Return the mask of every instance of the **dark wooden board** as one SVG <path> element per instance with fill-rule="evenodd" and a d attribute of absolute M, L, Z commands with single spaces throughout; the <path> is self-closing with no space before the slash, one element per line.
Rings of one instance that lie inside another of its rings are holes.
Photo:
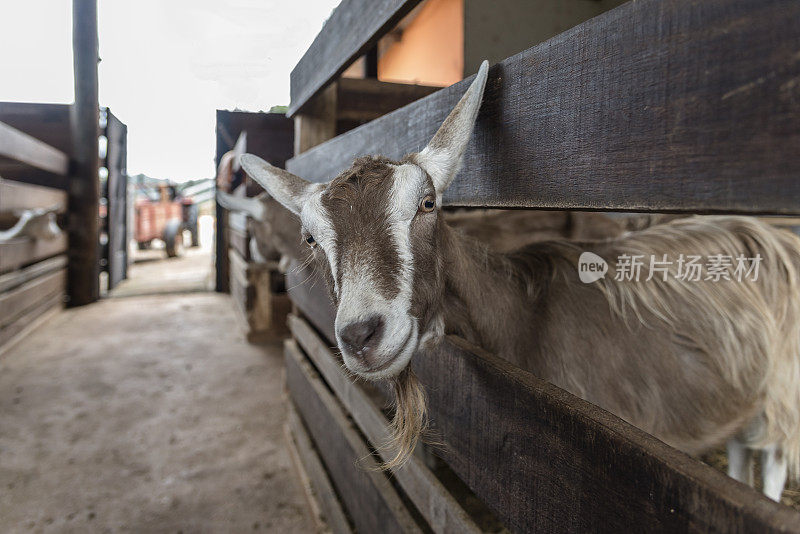
<path fill-rule="evenodd" d="M 369 450 L 339 405 L 302 354 L 294 341 L 288 339 L 285 343 L 286 380 L 290 396 L 303 420 L 331 477 L 337 492 L 352 520 L 356 531 L 389 533 L 420 532 L 405 506 L 385 475 L 377 470 L 377 465 L 370 455 Z"/>
<path fill-rule="evenodd" d="M 67 249 L 67 235 L 63 233 L 51 240 L 32 240 L 28 238 L 19 238 L 0 243 L 0 273 L 4 273 L 62 253 Z"/>
<path fill-rule="evenodd" d="M 418 4 L 421 0 L 343 0 L 333 12 L 309 48 L 290 74 L 290 89 L 291 103 L 286 116 L 294 116 L 309 99 L 334 80 L 354 61 L 375 45 L 380 38 L 390 30 L 408 13 Z"/>
<path fill-rule="evenodd" d="M 127 278 L 129 233 L 128 224 L 128 212 L 129 206 L 127 176 L 127 126 L 123 123 L 112 113 L 110 109 L 105 108 L 106 124 L 104 134 L 107 140 L 106 157 L 102 165 L 108 169 L 107 190 L 108 211 L 105 220 L 105 228 L 108 238 L 108 242 L 105 248 L 106 270 L 109 274 L 108 285 L 108 290 L 112 290 L 118 283 Z"/>
<path fill-rule="evenodd" d="M 58 213 L 63 213 L 67 208 L 67 197 L 65 192 L 57 189 L 27 184 L 15 181 L 7 180 L 0 177 L 0 216 L 7 212 L 30 209 L 43 208 L 47 208 L 59 206 Z"/>
<path fill-rule="evenodd" d="M 632 528 L 644 532 L 727 531 L 738 532 L 800 532 L 800 515 L 706 465 L 666 445 L 615 416 L 451 335 L 447 337 L 435 354 L 418 355 L 411 363 L 427 391 L 435 435 L 444 445 L 440 453 L 450 466 L 511 530 L 523 532 L 627 532 Z M 289 292 L 295 304 L 320 332 L 332 332 L 334 314 L 322 281 L 310 279 Z"/>
<path fill-rule="evenodd" d="M 40 302 L 50 297 L 63 294 L 65 285 L 65 268 L 57 271 L 42 275 L 6 292 L 0 293 L 0 327 L 4 327 L 15 321 L 19 317 L 24 315 Z"/>
<path fill-rule="evenodd" d="M 63 295 L 54 295 L 39 303 L 25 314 L 12 323 L 4 327 L 0 328 L 0 353 L 8 349 L 11 343 L 27 332 L 34 330 L 45 315 L 56 310 L 63 308 Z"/>
<path fill-rule="evenodd" d="M 800 61 L 796 60 L 800 33 L 800 3 L 793 0 L 703 0 L 642 0 L 625 4 L 491 67 L 481 112 L 460 173 L 444 197 L 449 205 L 636 211 L 683 211 L 800 214 Z M 288 170 L 312 181 L 328 181 L 360 155 L 381 154 L 395 158 L 423 148 L 470 83 L 470 78 L 309 150 L 288 162 Z"/>
<path fill-rule="evenodd" d="M 313 495 L 308 495 L 318 506 L 322 530 L 327 526 L 334 534 L 348 534 L 353 532 L 344 512 L 342 506 L 308 433 L 290 401 L 288 405 L 287 424 L 288 433 L 287 437 L 290 453 L 301 471 L 301 483 L 303 478 L 308 477 Z"/>
<path fill-rule="evenodd" d="M 35 103 L 21 102 L 5 102 L 0 102 L 0 121 L 36 138 L 68 155 L 72 153 L 72 145 L 70 127 L 70 104 Z"/>
<path fill-rule="evenodd" d="M 294 260 L 286 274 L 287 291 L 292 301 L 321 333 L 332 346 L 336 345 L 334 326 L 335 311 L 326 292 L 324 281 L 314 276 L 311 268 L 300 269 L 300 264 Z"/>
<path fill-rule="evenodd" d="M 0 157 L 5 158 L 0 160 L 0 173 L 3 173 L 8 162 L 21 163 L 36 169 L 63 176 L 69 171 L 69 159 L 66 154 L 23 132 L 0 121 Z"/>
<path fill-rule="evenodd" d="M 335 357 L 326 344 L 311 328 L 305 321 L 295 316 L 289 316 L 289 323 L 293 335 L 327 383 L 364 434 L 385 461 L 392 460 L 392 451 L 383 447 L 387 443 L 390 436 L 389 422 L 365 392 L 344 373 L 341 361 Z M 435 533 L 459 534 L 482 532 L 466 512 L 419 458 L 412 456 L 406 465 L 394 473 L 395 478 Z"/>
<path fill-rule="evenodd" d="M 438 91 L 439 87 L 411 84 L 385 82 L 369 78 L 340 78 L 336 84 L 337 93 L 336 104 L 336 120 L 343 120 L 365 122 L 372 120 Z"/>

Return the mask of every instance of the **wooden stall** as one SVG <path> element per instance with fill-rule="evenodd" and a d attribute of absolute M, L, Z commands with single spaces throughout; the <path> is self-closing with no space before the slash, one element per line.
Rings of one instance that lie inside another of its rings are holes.
<path fill-rule="evenodd" d="M 25 183 L 20 181 L 0 178 L 0 280 L 0 353 L 14 340 L 35 327 L 42 317 L 63 306 L 65 293 L 67 256 L 67 237 L 65 232 L 53 230 L 44 234 L 34 230 L 34 225 L 53 224 L 56 215 L 61 216 L 67 211 L 67 194 L 62 189 Z M 52 174 L 54 183 L 59 183 L 68 172 L 69 160 L 66 154 L 0 121 L 0 176 L 24 177 L 28 168 L 39 182 L 45 182 L 47 174 Z"/>
<path fill-rule="evenodd" d="M 104 138 L 104 149 L 100 155 L 99 165 L 102 170 L 98 179 L 101 184 L 98 211 L 100 226 L 99 266 L 101 271 L 109 274 L 108 290 L 127 277 L 128 258 L 127 249 L 129 234 L 127 213 L 130 207 L 127 200 L 127 126 L 107 108 L 101 108 L 99 112 L 100 121 L 98 135 Z M 0 102 L 0 121 L 45 143 L 71 157 L 73 149 L 70 122 L 70 104 Z M 49 172 L 18 165 L 13 169 L 9 168 L 4 171 L 5 178 L 64 190 L 68 189 L 69 176 L 60 176 Z"/>
<path fill-rule="evenodd" d="M 255 223 L 242 213 L 230 213 L 217 203 L 216 280 L 217 291 L 230 292 L 245 327 L 248 340 L 252 342 L 260 342 L 282 338 L 286 332 L 286 318 L 290 305 L 285 289 L 283 274 L 279 272 L 277 261 L 262 262 L 252 256 L 250 242 L 253 238 L 248 225 Z M 293 126 L 290 120 L 278 113 L 255 113 L 218 110 L 216 130 L 217 141 L 216 162 L 218 167 L 224 154 L 233 149 L 235 145 L 246 145 L 248 151 L 257 154 L 276 166 L 284 167 L 287 159 L 291 157 L 293 144 Z M 240 174 L 233 181 L 233 195 L 254 197 L 263 191 L 259 186 Z"/>
<path fill-rule="evenodd" d="M 96 0 L 73 0 L 72 7 L 75 104 L 69 105 L 0 102 L 0 352 L 5 349 L 51 311 L 61 308 L 63 304 L 80 305 L 92 302 L 99 297 L 99 144 L 99 109 L 97 93 L 97 69 L 98 57 Z M 124 175 L 124 159 L 117 154 L 124 151 L 124 138 L 114 135 L 114 162 L 109 170 L 121 180 Z M 125 129 L 114 117 L 111 121 Z"/>
<path fill-rule="evenodd" d="M 729 0 L 643 0 L 625 3 L 556 35 L 491 66 L 481 111 L 461 171 L 442 199 L 448 206 L 789 215 L 800 215 L 800 92 L 796 43 L 800 41 L 800 5 L 792 2 Z M 389 424 L 377 396 L 346 376 L 333 348 L 333 311 L 322 281 L 291 269 L 287 282 L 297 313 L 290 318 L 293 339 L 286 342 L 287 383 L 291 400 L 290 434 L 332 530 L 461 532 L 487 530 L 486 513 L 474 510 L 475 496 L 505 528 L 517 532 L 659 532 L 696 531 L 800 532 L 800 515 L 661 442 L 615 416 L 451 335 L 433 355 L 413 359 L 413 368 L 426 387 L 442 467 L 416 457 L 390 477 L 370 469 L 380 457 Z M 396 159 L 425 145 L 471 82 L 470 78 L 336 137 L 329 89 L 347 67 L 393 30 L 419 2 L 343 0 L 292 74 L 292 114 L 300 137 L 316 141 L 299 147 L 286 169 L 311 181 L 328 181 L 360 155 L 380 154 Z"/>

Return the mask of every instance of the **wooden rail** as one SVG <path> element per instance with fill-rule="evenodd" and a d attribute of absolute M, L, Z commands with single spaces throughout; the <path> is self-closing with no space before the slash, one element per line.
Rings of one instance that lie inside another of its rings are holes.
<path fill-rule="evenodd" d="M 0 178 L 0 213 L 39 208 L 46 207 L 53 207 L 58 206 L 58 213 L 66 212 L 67 204 L 67 197 L 65 192 L 50 188 L 33 185 L 7 180 Z"/>
<path fill-rule="evenodd" d="M 343 0 L 330 17 L 309 48 L 293 70 L 290 76 L 290 90 L 291 102 L 286 116 L 293 116 L 315 95 L 336 78 L 356 59 L 361 56 L 418 4 L 421 0 Z"/>
<path fill-rule="evenodd" d="M 289 316 L 290 328 L 294 337 L 307 354 L 329 386 L 341 401 L 372 445 L 386 462 L 392 459 L 392 451 L 384 447 L 390 437 L 389 422 L 363 390 L 343 372 L 341 362 L 334 357 L 327 345 L 311 328 L 304 320 L 296 316 Z M 404 467 L 395 472 L 394 476 L 425 519 L 435 532 L 458 534 L 477 533 L 481 531 L 465 511 L 424 464 L 417 458 L 412 456 Z"/>
<path fill-rule="evenodd" d="M 491 67 L 483 105 L 461 173 L 444 196 L 449 205 L 607 210 L 721 212 L 800 214 L 800 157 L 800 64 L 797 45 L 800 40 L 800 3 L 792 0 L 704 0 L 641 0 L 623 5 Z M 326 181 L 351 164 L 355 155 L 380 154 L 395 158 L 423 148 L 470 83 L 468 79 L 309 150 L 287 162 L 290 171 L 312 181 Z M 339 64 L 323 54 L 315 65 Z M 298 65 L 298 75 L 312 66 L 309 60 Z M 317 40 L 327 40 L 325 28 Z"/>
<path fill-rule="evenodd" d="M 8 170 L 18 170 L 20 166 L 26 166 L 62 176 L 67 174 L 69 167 L 69 159 L 67 155 L 37 139 L 14 128 L 0 121 L 0 174 Z"/>
<path fill-rule="evenodd" d="M 615 416 L 456 337 L 448 336 L 436 353 L 414 358 L 412 365 L 427 391 L 431 416 L 437 439 L 445 445 L 440 453 L 454 471 L 512 530 L 546 532 L 628 531 L 633 524 L 640 532 L 711 531 L 774 532 L 800 532 L 800 515 L 706 465 L 670 447 Z M 322 281 L 311 277 L 309 271 L 293 272 L 287 281 L 293 302 L 321 333 L 332 334 L 333 316 Z"/>
<path fill-rule="evenodd" d="M 340 406 L 292 340 L 286 340 L 285 345 L 286 378 L 292 401 L 303 418 L 325 464 L 331 472 L 341 499 L 350 513 L 357 532 L 405 533 L 420 532 L 419 528 L 385 475 L 377 470 L 377 464 L 371 456 L 369 450 Z"/>

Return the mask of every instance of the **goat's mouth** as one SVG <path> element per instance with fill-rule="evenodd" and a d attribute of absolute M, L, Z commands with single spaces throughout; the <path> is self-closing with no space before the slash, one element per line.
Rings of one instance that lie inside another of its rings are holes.
<path fill-rule="evenodd" d="M 344 350 L 342 352 L 345 365 L 350 371 L 363 378 L 370 380 L 385 380 L 396 376 L 407 367 L 419 343 L 418 328 L 415 321 L 410 321 L 405 335 L 400 343 L 394 343 L 389 347 L 379 347 L 375 354 L 368 357 L 351 354 Z"/>

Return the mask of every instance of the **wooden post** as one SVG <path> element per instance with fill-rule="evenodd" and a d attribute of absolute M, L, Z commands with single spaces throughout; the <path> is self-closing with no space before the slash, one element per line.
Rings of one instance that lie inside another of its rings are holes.
<path fill-rule="evenodd" d="M 315 146 L 336 136 L 337 96 L 337 82 L 333 82 L 317 96 L 309 102 L 305 110 L 294 118 L 295 123 L 294 152 L 296 156 Z"/>
<path fill-rule="evenodd" d="M 71 111 L 71 130 L 73 167 L 69 181 L 69 225 L 68 305 L 73 306 L 83 305 L 96 301 L 99 296 L 99 167 L 98 142 L 99 118 L 97 63 L 98 59 L 97 8 L 96 0 L 73 0 L 73 54 L 75 101 Z"/>

